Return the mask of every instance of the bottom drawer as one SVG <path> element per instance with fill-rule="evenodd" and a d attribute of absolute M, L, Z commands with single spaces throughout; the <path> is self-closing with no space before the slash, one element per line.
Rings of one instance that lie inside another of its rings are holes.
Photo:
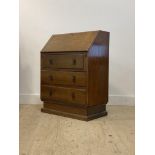
<path fill-rule="evenodd" d="M 46 101 L 50 100 L 66 102 L 72 103 L 85 104 L 86 104 L 86 90 L 84 89 L 80 89 L 66 88 L 62 87 L 48 86 L 43 86 L 42 84 L 41 89 L 41 100 Z"/>

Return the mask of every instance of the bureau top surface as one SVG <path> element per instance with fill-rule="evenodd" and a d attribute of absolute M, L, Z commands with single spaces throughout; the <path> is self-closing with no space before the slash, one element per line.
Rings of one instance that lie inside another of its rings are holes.
<path fill-rule="evenodd" d="M 101 31 L 92 31 L 87 31 L 89 32 L 70 33 L 64 34 L 60 34 L 52 35 L 52 36 L 48 41 L 44 47 L 41 51 L 42 52 L 62 52 L 75 51 L 79 52 L 80 51 L 88 51 L 97 36 Z M 102 31 L 102 32 L 106 32 L 104 31 Z"/>

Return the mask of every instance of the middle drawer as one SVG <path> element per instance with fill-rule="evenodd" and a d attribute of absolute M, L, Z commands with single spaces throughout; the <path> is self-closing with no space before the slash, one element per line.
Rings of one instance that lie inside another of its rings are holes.
<path fill-rule="evenodd" d="M 86 76 L 86 72 L 76 72 L 60 71 L 56 71 L 46 70 L 42 70 L 41 73 L 41 84 L 46 85 L 58 85 L 75 86 L 86 86 L 87 80 Z"/>

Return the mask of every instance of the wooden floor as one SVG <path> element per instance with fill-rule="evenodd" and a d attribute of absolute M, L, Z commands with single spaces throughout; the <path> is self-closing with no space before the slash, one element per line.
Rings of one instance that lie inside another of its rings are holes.
<path fill-rule="evenodd" d="M 41 105 L 20 105 L 20 155 L 134 155 L 134 106 L 108 106 L 108 116 L 104 117 L 91 121 L 87 122 L 59 116 L 43 113 L 40 112 Z"/>

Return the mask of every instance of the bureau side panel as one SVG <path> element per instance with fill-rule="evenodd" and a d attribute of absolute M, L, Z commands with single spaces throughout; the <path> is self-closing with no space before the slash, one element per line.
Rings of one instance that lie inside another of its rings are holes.
<path fill-rule="evenodd" d="M 98 36 L 97 36 L 95 41 L 91 48 L 89 49 L 88 54 L 88 104 L 89 106 L 94 105 L 103 104 L 107 104 L 108 100 L 108 83 L 109 65 L 109 33 L 107 32 L 99 32 Z"/>

